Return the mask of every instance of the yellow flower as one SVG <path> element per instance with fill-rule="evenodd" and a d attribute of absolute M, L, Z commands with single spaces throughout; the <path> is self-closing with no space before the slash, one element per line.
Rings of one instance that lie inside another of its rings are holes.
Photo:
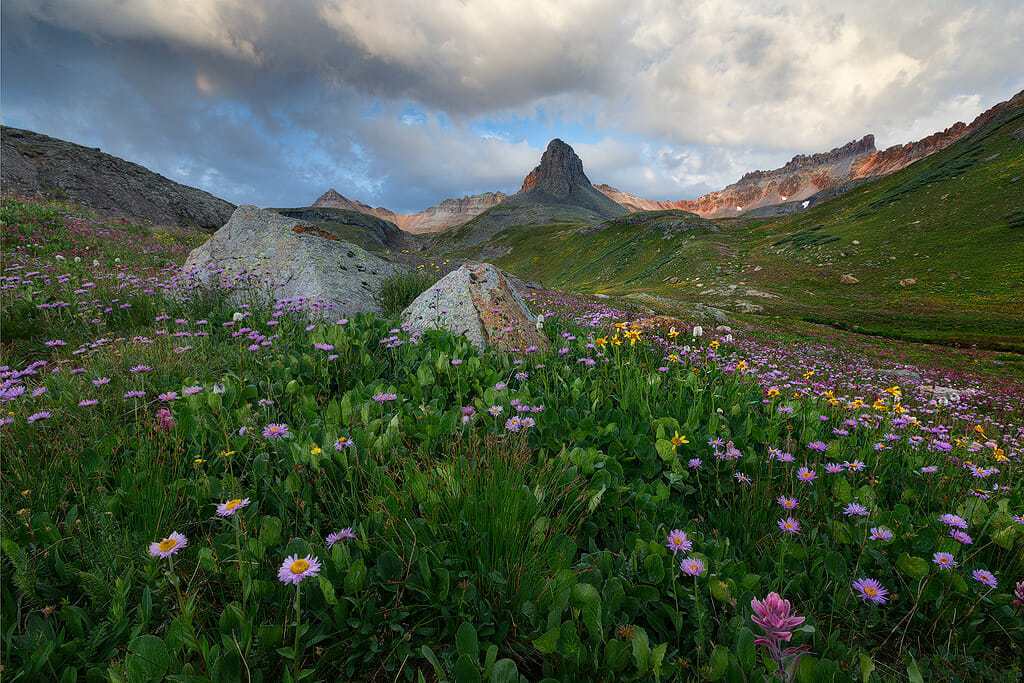
<path fill-rule="evenodd" d="M 792 394 L 792 398 L 797 399 L 801 398 L 802 396 L 801 392 L 799 391 L 793 391 Z"/>
<path fill-rule="evenodd" d="M 607 343 L 607 339 L 604 337 L 599 337 L 595 340 L 595 344 L 599 347 L 604 347 Z"/>
<path fill-rule="evenodd" d="M 993 455 L 994 459 L 998 462 L 1006 462 L 1009 460 L 1005 453 L 1003 449 L 998 447 L 994 450 Z"/>
<path fill-rule="evenodd" d="M 902 414 L 906 412 L 906 410 L 899 402 L 895 403 L 892 409 L 896 414 Z"/>
<path fill-rule="evenodd" d="M 679 356 L 678 355 L 673 353 L 668 356 L 668 360 L 671 362 L 679 362 L 680 360 Z"/>
<path fill-rule="evenodd" d="M 689 442 L 686 436 L 680 434 L 677 430 L 671 440 L 672 445 L 675 447 L 682 445 L 688 444 Z"/>
<path fill-rule="evenodd" d="M 668 337 L 671 339 L 675 339 L 679 334 L 679 332 L 674 326 L 672 327 L 671 327 L 668 333 Z"/>
<path fill-rule="evenodd" d="M 717 350 L 720 346 L 720 342 L 717 340 L 712 340 L 709 345 L 713 350 Z"/>
<path fill-rule="evenodd" d="M 979 424 L 978 424 L 974 426 L 974 431 L 980 435 L 985 436 L 985 432 L 983 426 Z"/>
<path fill-rule="evenodd" d="M 312 455 L 316 456 L 321 454 L 322 453 L 322 449 L 318 445 L 314 445 L 310 450 L 311 455 Z"/>
<path fill-rule="evenodd" d="M 202 458 L 195 458 L 192 462 L 196 465 L 201 465 L 206 462 L 206 460 Z"/>
<path fill-rule="evenodd" d="M 861 408 L 865 405 L 863 400 L 859 399 L 856 399 L 850 403 L 849 406 L 851 409 L 856 410 Z"/>
<path fill-rule="evenodd" d="M 894 385 L 885 389 L 884 391 L 889 394 L 895 397 L 899 397 L 901 394 L 901 390 L 899 386 Z"/>
<path fill-rule="evenodd" d="M 880 399 L 876 399 L 872 406 L 874 410 L 879 411 L 886 411 L 889 407 Z"/>
<path fill-rule="evenodd" d="M 747 369 L 748 368 L 748 364 L 745 360 L 741 360 L 736 364 L 736 369 L 740 371 L 741 372 Z"/>
<path fill-rule="evenodd" d="M 619 335 L 617 333 L 616 335 L 612 337 L 611 342 L 614 346 L 621 346 L 623 342 Z"/>
<path fill-rule="evenodd" d="M 774 387 L 768 389 L 767 394 L 768 397 L 772 397 L 773 398 L 778 396 L 781 394 L 780 390 Z"/>
<path fill-rule="evenodd" d="M 230 457 L 237 453 L 233 450 L 223 450 L 218 454 L 222 457 Z"/>
<path fill-rule="evenodd" d="M 616 322 L 613 327 L 617 330 L 622 330 L 626 329 L 628 323 L 624 322 Z"/>
<path fill-rule="evenodd" d="M 640 338 L 641 334 L 640 330 L 636 329 L 632 329 L 625 332 L 625 337 L 629 340 L 631 345 L 635 345 Z"/>
<path fill-rule="evenodd" d="M 807 380 L 811 378 L 815 373 L 815 371 L 813 370 L 808 370 L 807 372 L 803 373 L 803 379 Z"/>

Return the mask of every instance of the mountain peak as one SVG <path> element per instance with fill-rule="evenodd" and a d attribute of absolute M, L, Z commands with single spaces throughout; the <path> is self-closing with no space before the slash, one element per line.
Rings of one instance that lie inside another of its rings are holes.
<path fill-rule="evenodd" d="M 565 198 L 572 194 L 574 188 L 592 186 L 583 169 L 583 163 L 572 147 L 558 138 L 553 138 L 549 143 L 541 158 L 540 164 L 527 175 L 523 182 L 520 192 L 524 193 L 536 189 L 557 198 Z"/>

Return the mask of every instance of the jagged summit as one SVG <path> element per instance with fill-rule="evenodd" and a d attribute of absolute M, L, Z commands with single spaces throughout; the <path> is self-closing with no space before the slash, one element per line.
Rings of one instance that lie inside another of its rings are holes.
<path fill-rule="evenodd" d="M 582 161 L 571 147 L 559 138 L 551 140 L 541 158 L 540 164 L 529 173 L 524 180 L 520 192 L 528 192 L 535 189 L 539 189 L 554 197 L 564 198 L 570 195 L 575 186 L 591 187 L 591 182 L 584 172 Z"/>
<path fill-rule="evenodd" d="M 551 140 L 541 158 L 540 164 L 526 176 L 518 193 L 506 201 L 506 203 L 547 205 L 581 208 L 607 219 L 624 214 L 625 209 L 594 188 L 584 170 L 582 161 L 570 145 L 556 138 Z"/>

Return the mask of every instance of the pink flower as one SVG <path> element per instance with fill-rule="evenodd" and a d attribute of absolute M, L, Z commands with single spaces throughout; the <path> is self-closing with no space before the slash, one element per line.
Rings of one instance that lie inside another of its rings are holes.
<path fill-rule="evenodd" d="M 167 558 L 177 553 L 188 545 L 187 538 L 181 533 L 174 531 L 167 537 L 160 541 L 151 543 L 149 547 L 149 552 L 151 556 L 161 558 Z"/>
<path fill-rule="evenodd" d="M 751 602 L 751 607 L 753 611 L 752 620 L 765 634 L 756 640 L 756 644 L 776 644 L 783 641 L 789 642 L 792 636 L 792 630 L 804 623 L 805 617 L 795 614 L 792 610 L 790 601 L 784 599 L 778 594 L 772 591 L 762 602 L 755 598 Z"/>
<path fill-rule="evenodd" d="M 305 558 L 299 558 L 296 554 L 286 558 L 279 569 L 278 576 L 279 580 L 283 583 L 297 585 L 307 578 L 317 576 L 322 568 L 318 558 L 308 554 Z"/>
<path fill-rule="evenodd" d="M 175 425 L 175 421 L 170 410 L 166 408 L 161 408 L 156 411 L 156 421 L 158 430 L 163 431 L 169 431 L 173 429 Z"/>

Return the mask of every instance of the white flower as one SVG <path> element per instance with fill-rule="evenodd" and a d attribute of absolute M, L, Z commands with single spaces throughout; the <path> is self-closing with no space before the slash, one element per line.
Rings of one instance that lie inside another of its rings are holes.
<path fill-rule="evenodd" d="M 536 320 L 536 327 L 537 331 L 543 331 L 544 318 L 543 314 L 538 314 Z"/>
<path fill-rule="evenodd" d="M 696 338 L 702 337 L 704 332 L 702 326 L 697 325 L 693 327 L 692 336 Z"/>
<path fill-rule="evenodd" d="M 240 312 L 235 311 L 232 316 L 232 320 L 236 322 L 240 321 L 244 319 L 244 315 Z"/>
<path fill-rule="evenodd" d="M 60 254 L 57 254 L 55 258 L 59 261 L 64 261 L 65 259 L 65 257 Z"/>
<path fill-rule="evenodd" d="M 81 261 L 81 257 L 77 256 L 73 258 L 75 263 L 80 263 Z"/>

